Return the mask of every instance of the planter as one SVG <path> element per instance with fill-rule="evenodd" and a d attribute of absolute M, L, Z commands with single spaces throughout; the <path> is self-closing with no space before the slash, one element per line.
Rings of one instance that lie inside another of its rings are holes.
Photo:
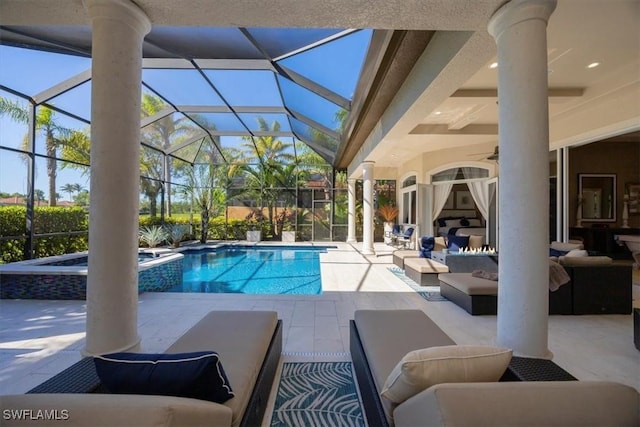
<path fill-rule="evenodd" d="M 282 242 L 295 242 L 296 240 L 296 232 L 294 231 L 282 231 Z"/>
<path fill-rule="evenodd" d="M 261 239 L 261 230 L 250 230 L 246 232 L 246 240 L 250 242 L 259 242 Z"/>
<path fill-rule="evenodd" d="M 393 243 L 392 242 L 392 235 L 394 224 L 395 226 L 394 222 L 386 221 L 384 223 L 384 243 L 389 244 Z"/>

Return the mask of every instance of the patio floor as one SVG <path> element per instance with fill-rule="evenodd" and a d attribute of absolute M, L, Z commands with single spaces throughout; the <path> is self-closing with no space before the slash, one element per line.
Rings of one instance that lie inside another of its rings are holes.
<path fill-rule="evenodd" d="M 362 246 L 333 242 L 337 248 L 322 256 L 323 294 L 316 296 L 147 293 L 140 295 L 138 317 L 141 350 L 147 352 L 161 352 L 209 311 L 219 309 L 256 310 L 277 310 L 284 325 L 284 352 L 325 358 L 329 356 L 344 357 L 349 350 L 348 323 L 356 309 L 369 308 L 378 309 L 417 308 L 423 310 L 458 344 L 496 344 L 496 316 L 472 316 L 451 302 L 427 302 L 388 269 L 393 266 L 391 255 L 393 248 L 376 242 L 376 256 L 363 256 L 358 251 Z M 79 301 L 0 300 L 0 394 L 23 393 L 79 360 L 85 343 L 85 302 Z M 553 353 L 555 362 L 580 380 L 608 380 L 628 384 L 640 390 L 640 352 L 633 345 L 632 315 L 592 315 L 588 316 L 549 316 L 549 348 Z M 634 306 L 640 307 L 640 286 L 637 270 L 634 275 Z"/>

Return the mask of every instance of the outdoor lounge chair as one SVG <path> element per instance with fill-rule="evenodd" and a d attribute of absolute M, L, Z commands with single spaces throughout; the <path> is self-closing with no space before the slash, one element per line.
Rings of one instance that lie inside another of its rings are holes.
<path fill-rule="evenodd" d="M 411 246 L 411 239 L 414 232 L 414 227 L 410 227 L 405 230 L 404 234 L 396 239 L 397 244 L 398 246 L 402 246 L 404 248 L 410 248 Z"/>

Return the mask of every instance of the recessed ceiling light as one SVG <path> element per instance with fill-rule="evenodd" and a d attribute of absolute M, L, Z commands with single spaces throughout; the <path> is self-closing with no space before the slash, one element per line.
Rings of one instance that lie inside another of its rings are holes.
<path fill-rule="evenodd" d="M 591 69 L 596 67 L 600 65 L 600 63 L 598 62 L 594 62 L 590 64 L 585 68 Z"/>
<path fill-rule="evenodd" d="M 491 69 L 494 69 L 498 67 L 498 63 L 497 62 L 493 62 L 493 63 L 489 65 L 490 70 Z"/>
<path fill-rule="evenodd" d="M 443 113 L 440 111 L 435 111 L 434 114 L 436 115 L 440 115 Z"/>

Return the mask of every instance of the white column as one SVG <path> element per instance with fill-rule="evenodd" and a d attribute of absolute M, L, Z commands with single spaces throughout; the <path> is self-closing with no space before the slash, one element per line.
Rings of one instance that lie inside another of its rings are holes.
<path fill-rule="evenodd" d="M 140 133 L 142 42 L 151 27 L 149 19 L 134 3 L 127 0 L 85 0 L 84 4 L 92 23 L 92 71 L 91 158 L 89 246 L 89 273 L 87 287 L 87 316 L 86 355 L 137 349 L 140 340 L 137 331 L 137 306 L 138 302 L 137 275 Z"/>
<path fill-rule="evenodd" d="M 366 255 L 374 254 L 373 241 L 373 217 L 374 213 L 373 204 L 373 170 L 374 162 L 367 162 L 363 162 L 363 240 L 362 253 Z"/>
<path fill-rule="evenodd" d="M 488 29 L 496 41 L 498 54 L 499 149 L 500 153 L 499 172 L 500 185 L 499 202 L 500 244 L 497 338 L 498 344 L 513 349 L 516 354 L 534 357 L 549 357 L 548 342 L 548 292 L 549 168 L 548 154 L 549 146 L 547 61 L 546 27 L 548 19 L 556 5 L 556 0 L 512 0 L 497 11 L 491 19 Z"/>
<path fill-rule="evenodd" d="M 348 230 L 347 243 L 357 243 L 356 234 L 356 179 L 348 179 Z"/>

